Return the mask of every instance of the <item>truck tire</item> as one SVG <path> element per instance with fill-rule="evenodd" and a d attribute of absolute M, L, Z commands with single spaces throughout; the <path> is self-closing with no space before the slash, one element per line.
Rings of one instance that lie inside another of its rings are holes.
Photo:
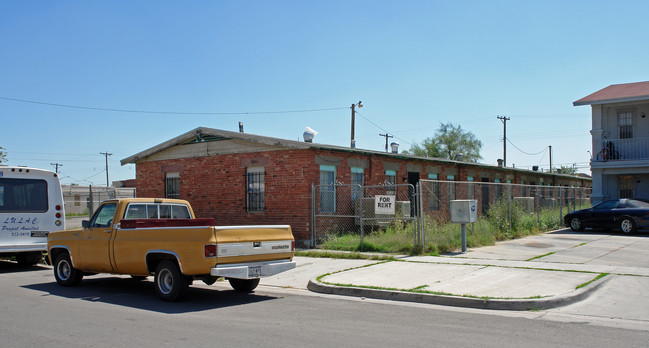
<path fill-rule="evenodd" d="M 59 285 L 67 287 L 79 285 L 83 277 L 83 273 L 73 267 L 68 253 L 62 253 L 55 258 L 53 271 L 56 280 Z"/>
<path fill-rule="evenodd" d="M 189 285 L 189 282 L 185 276 L 181 273 L 179 268 L 176 263 L 170 260 L 163 260 L 157 264 L 155 275 L 155 290 L 162 300 L 172 302 L 181 299 L 186 292 Z"/>
<path fill-rule="evenodd" d="M 242 279 L 228 278 L 229 283 L 236 292 L 248 293 L 253 292 L 258 285 L 260 280 L 259 278 L 253 279 Z"/>
<path fill-rule="evenodd" d="M 33 266 L 37 264 L 41 261 L 43 260 L 43 256 L 42 252 L 29 252 L 25 253 L 21 253 L 16 256 L 16 260 L 19 265 L 24 266 Z"/>

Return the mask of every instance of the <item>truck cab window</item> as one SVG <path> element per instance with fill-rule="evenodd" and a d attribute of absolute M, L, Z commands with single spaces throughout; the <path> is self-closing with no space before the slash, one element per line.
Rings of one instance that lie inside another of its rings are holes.
<path fill-rule="evenodd" d="M 107 227 L 111 226 L 113 218 L 116 208 L 116 204 L 110 203 L 111 204 L 106 204 L 100 207 L 91 220 L 90 227 Z"/>

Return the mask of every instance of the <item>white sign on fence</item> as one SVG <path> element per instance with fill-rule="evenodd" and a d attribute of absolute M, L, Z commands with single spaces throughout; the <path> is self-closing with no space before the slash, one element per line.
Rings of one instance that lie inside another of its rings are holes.
<path fill-rule="evenodd" d="M 375 214 L 395 215 L 396 196 L 390 195 L 375 195 Z"/>

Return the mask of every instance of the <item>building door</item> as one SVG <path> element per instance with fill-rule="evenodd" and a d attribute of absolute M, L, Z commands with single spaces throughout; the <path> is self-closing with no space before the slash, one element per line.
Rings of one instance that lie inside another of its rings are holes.
<path fill-rule="evenodd" d="M 408 188 L 409 192 L 410 208 L 410 215 L 413 216 L 418 216 L 415 201 L 415 195 L 414 188 L 418 186 L 417 185 L 419 182 L 420 176 L 419 172 L 408 172 L 408 183 L 413 186 Z"/>
<path fill-rule="evenodd" d="M 489 192 L 489 185 L 487 184 L 482 184 L 481 187 L 481 203 L 482 208 L 481 210 L 482 214 L 486 214 L 489 209 L 490 205 Z M 489 182 L 489 178 L 481 178 L 482 183 L 487 183 Z"/>

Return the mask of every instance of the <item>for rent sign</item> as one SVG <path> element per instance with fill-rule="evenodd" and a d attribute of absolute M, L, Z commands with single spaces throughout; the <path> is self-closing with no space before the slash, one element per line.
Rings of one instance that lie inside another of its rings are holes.
<path fill-rule="evenodd" d="M 396 196 L 388 195 L 375 195 L 375 214 L 395 215 Z"/>

